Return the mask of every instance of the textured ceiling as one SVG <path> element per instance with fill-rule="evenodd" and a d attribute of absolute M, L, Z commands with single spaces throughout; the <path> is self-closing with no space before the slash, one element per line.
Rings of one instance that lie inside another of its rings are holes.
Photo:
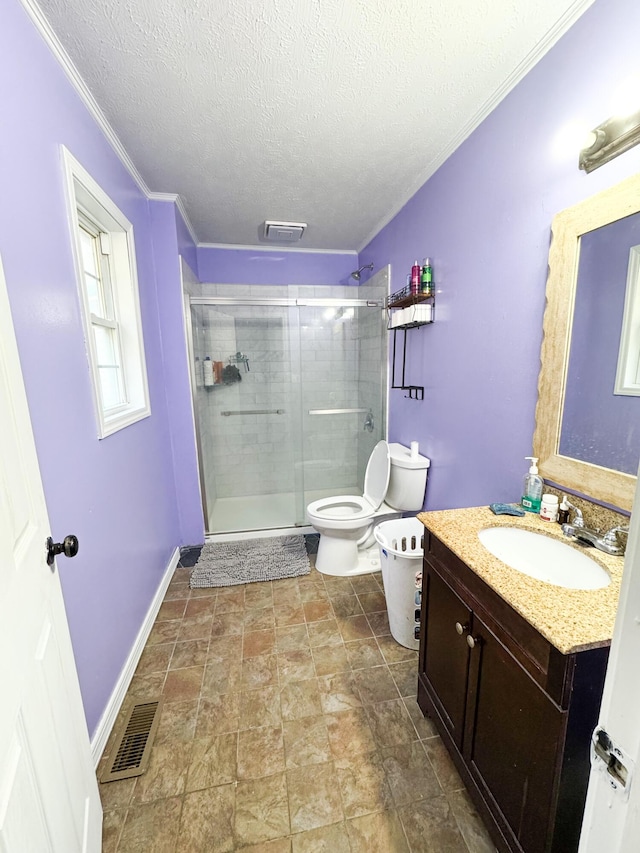
<path fill-rule="evenodd" d="M 39 6 L 151 191 L 179 193 L 200 242 L 260 244 L 259 225 L 266 219 L 302 220 L 310 224 L 299 247 L 326 249 L 358 249 L 396 212 L 528 67 L 590 4 L 591 0 L 321 0 L 95 0 L 38 0 Z"/>

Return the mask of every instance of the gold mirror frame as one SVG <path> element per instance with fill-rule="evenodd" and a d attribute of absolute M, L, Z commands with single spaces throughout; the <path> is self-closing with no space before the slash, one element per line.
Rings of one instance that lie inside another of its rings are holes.
<path fill-rule="evenodd" d="M 552 238 L 549 254 L 549 274 L 547 283 L 536 416 L 533 449 L 534 455 L 539 457 L 539 468 L 541 476 L 557 484 L 625 510 L 631 510 L 637 477 L 564 456 L 558 453 L 570 347 L 579 260 L 580 237 L 593 230 L 640 211 L 640 173 L 557 214 L 552 221 Z"/>

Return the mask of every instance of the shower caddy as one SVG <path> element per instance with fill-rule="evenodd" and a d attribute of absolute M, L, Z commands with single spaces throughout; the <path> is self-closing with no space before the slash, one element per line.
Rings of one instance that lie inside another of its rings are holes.
<path fill-rule="evenodd" d="M 407 385 L 405 381 L 406 357 L 406 340 L 407 330 L 434 323 L 435 307 L 435 292 L 427 293 L 416 293 L 411 291 L 409 283 L 406 287 L 388 296 L 386 300 L 386 307 L 388 319 L 387 329 L 393 332 L 393 346 L 391 388 L 408 391 L 405 397 L 420 401 L 424 399 L 424 386 Z M 401 383 L 396 385 L 396 347 L 398 331 L 403 331 Z"/>

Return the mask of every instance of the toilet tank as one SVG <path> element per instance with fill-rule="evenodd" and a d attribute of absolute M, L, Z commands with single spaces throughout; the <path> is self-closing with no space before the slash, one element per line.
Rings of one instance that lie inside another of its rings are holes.
<path fill-rule="evenodd" d="M 416 458 L 411 458 L 410 449 L 398 443 L 389 443 L 390 465 L 390 475 L 389 484 L 385 499 L 385 503 L 393 509 L 418 512 L 422 509 L 425 495 L 428 469 L 430 465 L 430 459 L 419 454 Z"/>

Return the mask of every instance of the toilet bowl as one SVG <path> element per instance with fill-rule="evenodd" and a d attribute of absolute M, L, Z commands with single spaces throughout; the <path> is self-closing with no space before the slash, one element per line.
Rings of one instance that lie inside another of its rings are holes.
<path fill-rule="evenodd" d="M 373 449 L 366 468 L 363 495 L 342 495 L 320 499 L 307 505 L 307 519 L 320 535 L 316 564 L 317 570 L 328 575 L 341 576 L 366 573 L 378 570 L 377 549 L 372 558 L 367 558 L 364 552 L 374 544 L 373 528 L 382 521 L 399 517 L 403 512 L 420 510 L 423 504 L 430 459 L 419 454 L 412 456 L 409 448 L 399 444 L 389 444 L 381 440 Z"/>

